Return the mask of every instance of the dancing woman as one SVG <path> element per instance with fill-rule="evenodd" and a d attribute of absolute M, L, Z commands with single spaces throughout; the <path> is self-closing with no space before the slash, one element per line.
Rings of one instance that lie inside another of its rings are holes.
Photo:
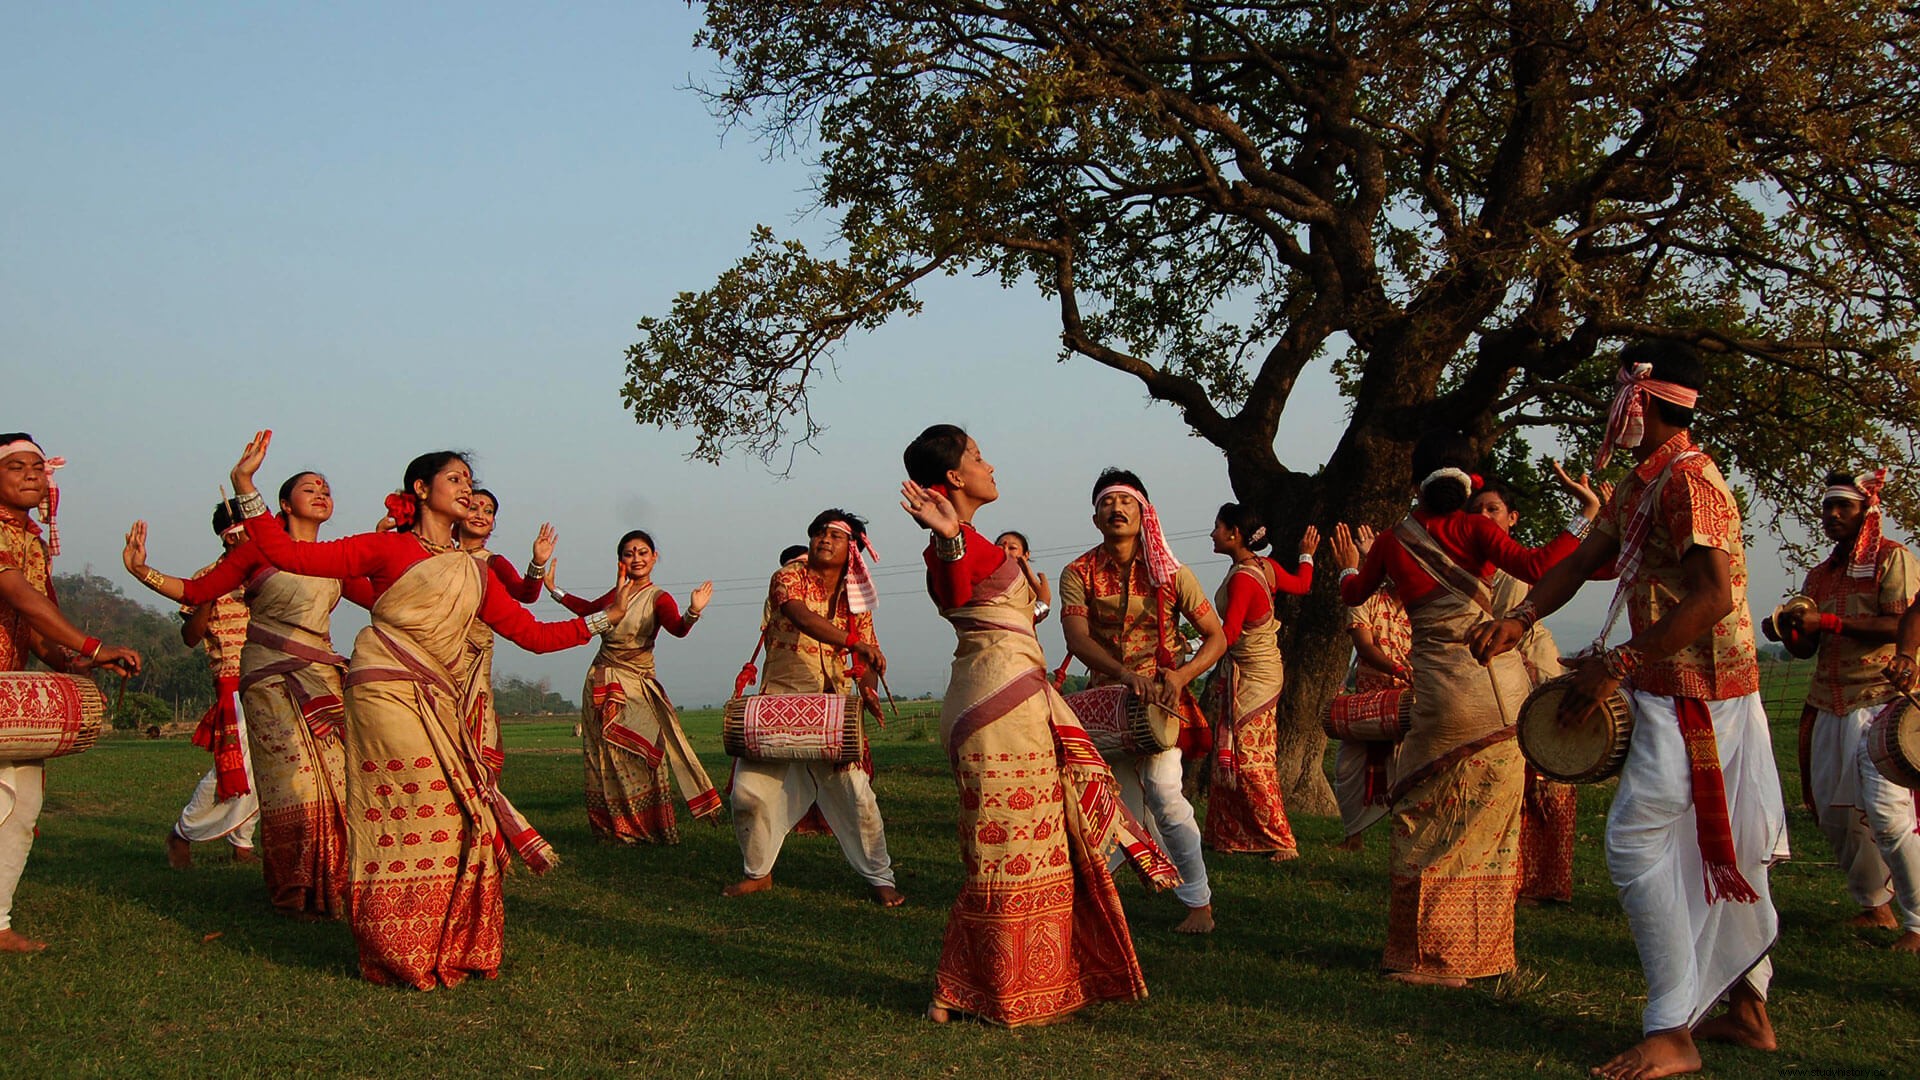
<path fill-rule="evenodd" d="M 1036 624 L 1045 620 L 1051 612 L 1053 597 L 1051 586 L 1044 572 L 1037 572 L 1032 568 L 1030 543 L 1025 534 L 1016 530 L 1005 530 L 994 541 L 1011 559 L 1015 560 L 1036 597 L 1034 612 Z"/>
<path fill-rule="evenodd" d="M 1054 1022 L 1093 1001 L 1139 999 L 1147 992 L 1107 859 L 1112 849 L 1121 846 L 1153 885 L 1177 885 L 1178 873 L 1121 805 L 1113 775 L 1066 703 L 1051 686 L 1034 628 L 1034 593 L 1018 564 L 971 526 L 976 510 L 998 498 L 993 470 L 963 429 L 945 424 L 927 428 L 905 451 L 904 509 L 934 534 L 925 554 L 929 592 L 959 637 L 942 711 L 941 734 L 959 790 L 959 838 L 967 878 L 949 916 L 929 1019 L 945 1022 L 956 1011 L 1008 1026 Z"/>
<path fill-rule="evenodd" d="M 146 565 L 147 523 L 137 520 L 127 534 L 122 560 L 129 572 L 156 594 L 195 607 L 242 587 L 250 618 L 240 660 L 239 688 L 254 782 L 260 804 L 262 873 L 275 910 L 297 918 L 332 919 L 343 913 L 346 872 L 343 678 L 347 660 L 335 652 L 330 635 L 330 616 L 343 595 L 364 607 L 372 605 L 372 592 L 364 577 L 347 581 L 281 571 L 264 557 L 257 543 L 249 540 L 230 549 L 207 571 L 190 579 L 175 578 Z M 278 491 L 281 529 L 296 541 L 313 542 L 335 508 L 325 476 L 305 470 L 287 478 Z"/>
<path fill-rule="evenodd" d="M 654 648 L 660 629 L 683 639 L 698 621 L 714 590 L 710 580 L 694 588 L 684 616 L 671 594 L 650 582 L 658 551 L 649 533 L 633 529 L 616 544 L 622 582 L 637 590 L 623 618 L 602 632 L 602 644 L 589 669 L 582 697 L 586 803 L 589 823 L 597 836 L 625 843 L 677 844 L 679 839 L 672 787 L 676 776 L 694 819 L 717 820 L 723 804 L 681 727 L 675 710 L 656 674 Z M 615 598 L 618 588 L 593 601 L 567 594 L 549 579 L 555 599 L 582 617 L 602 610 Z"/>
<path fill-rule="evenodd" d="M 556 535 L 551 525 L 543 522 L 533 544 L 533 554 L 524 577 L 507 558 L 489 551 L 486 545 L 495 528 L 499 504 L 497 497 L 487 489 L 475 489 L 471 494 L 468 512 L 457 528 L 460 547 L 486 567 L 512 599 L 524 605 L 538 600 L 542 583 L 552 557 Z M 492 660 L 496 635 L 484 621 L 473 620 L 467 636 L 468 663 L 461 690 L 461 716 L 476 735 L 490 781 L 497 786 L 504 763 L 502 738 L 492 690 Z"/>
<path fill-rule="evenodd" d="M 1214 551 L 1228 556 L 1234 565 L 1215 596 L 1215 608 L 1223 613 L 1228 651 L 1216 668 L 1213 770 L 1204 834 L 1206 844 L 1219 851 L 1267 852 L 1276 863 L 1297 857 L 1297 845 L 1286 816 L 1277 774 L 1277 701 L 1284 682 L 1284 669 L 1277 641 L 1278 622 L 1273 601 L 1276 593 L 1303 595 L 1312 589 L 1314 552 L 1320 540 L 1317 528 L 1309 525 L 1300 541 L 1297 573 L 1258 553 L 1270 545 L 1265 524 L 1254 510 L 1232 502 L 1220 507 L 1211 535 Z"/>
<path fill-rule="evenodd" d="M 1513 970 L 1513 912 L 1518 882 L 1519 821 L 1524 769 L 1511 724 L 1531 685 L 1519 658 L 1506 655 L 1483 667 L 1466 650 L 1466 633 L 1493 618 L 1490 579 L 1498 568 L 1530 583 L 1576 548 L 1590 521 L 1578 516 L 1546 547 L 1525 549 L 1485 517 L 1464 512 L 1471 493 L 1471 446 L 1462 434 L 1442 432 L 1423 437 L 1412 452 L 1419 504 L 1398 526 L 1377 536 L 1362 565 L 1358 548 L 1345 524 L 1336 527 L 1332 547 L 1341 569 L 1341 599 L 1358 607 L 1387 579 L 1392 579 L 1411 619 L 1413 708 L 1391 795 L 1392 840 L 1388 940 L 1382 964 L 1398 982 L 1460 987 L 1468 980 Z"/>
<path fill-rule="evenodd" d="M 498 974 L 503 944 L 502 875 L 508 838 L 492 801 L 477 741 L 458 715 L 468 630 L 476 617 L 529 652 L 548 652 L 582 644 L 624 614 L 629 597 L 623 590 L 602 614 L 563 623 L 538 623 L 475 558 L 456 548 L 453 532 L 471 507 L 471 471 L 463 457 L 450 451 L 424 454 L 406 467 L 402 491 L 387 500 L 398 529 L 322 543 L 294 541 L 269 514 L 252 481 L 269 448 L 271 432 L 258 432 L 231 473 L 252 537 L 269 563 L 293 573 L 369 580 L 375 597 L 370 625 L 358 635 L 346 677 L 347 916 L 359 948 L 362 974 L 372 981 L 430 988 Z"/>

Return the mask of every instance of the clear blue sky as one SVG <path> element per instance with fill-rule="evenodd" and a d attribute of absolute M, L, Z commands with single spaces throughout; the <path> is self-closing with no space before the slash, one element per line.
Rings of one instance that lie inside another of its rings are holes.
<path fill-rule="evenodd" d="M 232 461 L 255 427 L 276 429 L 267 482 L 304 467 L 327 472 L 340 505 L 327 537 L 369 528 L 410 456 L 442 445 L 472 450 L 478 476 L 504 503 L 494 547 L 519 559 L 541 520 L 561 530 L 560 579 L 577 592 L 610 582 L 613 540 L 628 527 L 649 528 L 663 550 L 656 577 L 684 600 L 687 584 L 712 577 L 722 591 L 693 638 L 661 644 L 661 677 L 678 702 L 719 701 L 753 644 L 765 578 L 817 509 L 838 504 L 870 516 L 882 558 L 879 626 L 900 694 L 941 689 L 953 639 L 919 586 L 921 535 L 895 506 L 901 447 L 931 421 L 967 425 L 999 471 L 1003 498 L 979 524 L 1028 531 L 1049 574 L 1096 540 L 1086 501 L 1093 474 L 1110 462 L 1139 470 L 1209 591 L 1223 573 L 1203 535 L 1229 490 L 1221 457 L 1127 379 L 1084 360 L 1056 364 L 1057 322 L 1037 296 L 963 278 L 930 285 L 925 315 L 850 343 L 815 408 L 831 429 L 783 481 L 751 459 L 712 466 L 685 461 L 690 436 L 635 426 L 617 397 L 637 319 L 664 312 L 676 291 L 703 288 L 741 252 L 756 222 L 817 242 L 830 223 L 795 216 L 809 202 L 804 161 L 773 161 L 741 132 L 725 136 L 688 86 L 710 77 L 712 58 L 690 46 L 699 15 L 676 3 L 585 5 L 15 5 L 0 50 L 0 126 L 12 165 L 0 177 L 0 363 L 7 377 L 0 429 L 26 428 L 73 463 L 62 475 L 66 571 L 90 565 L 142 600 L 154 598 L 119 570 L 120 537 L 135 517 L 151 522 L 150 561 L 175 574 L 204 565 L 218 548 L 205 522 Z M 1280 439 L 1284 459 L 1309 470 L 1326 457 L 1345 415 L 1325 371 L 1304 380 Z M 540 677 L 575 697 L 588 650 L 536 659 L 502 643 L 497 672 Z M 1789 579 L 1767 543 L 1753 557 L 1755 605 L 1769 609 Z M 1555 623 L 1569 644 L 1591 636 L 1605 601 L 1599 589 Z M 343 604 L 335 639 L 344 648 L 362 622 Z M 1042 634 L 1050 659 L 1061 653 L 1056 621 Z"/>

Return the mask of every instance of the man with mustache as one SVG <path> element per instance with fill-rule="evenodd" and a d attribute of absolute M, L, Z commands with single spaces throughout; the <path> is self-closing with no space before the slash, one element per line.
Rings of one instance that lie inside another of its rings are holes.
<path fill-rule="evenodd" d="M 1207 722 L 1187 685 L 1218 661 L 1227 648 L 1223 627 L 1191 570 L 1174 559 L 1141 480 L 1128 470 L 1108 468 L 1093 486 L 1093 519 L 1103 542 L 1069 564 L 1060 575 L 1062 626 L 1069 651 L 1090 669 L 1090 686 L 1121 683 L 1135 696 L 1156 701 L 1182 717 L 1181 746 L 1155 754 L 1111 761 L 1124 801 L 1138 818 L 1148 813 L 1183 881 L 1173 892 L 1189 910 L 1175 932 L 1193 934 L 1212 932 L 1214 921 L 1200 833 L 1192 807 L 1182 791 L 1182 750 L 1204 753 L 1210 740 Z M 1179 663 L 1181 616 L 1200 630 L 1203 641 L 1191 658 Z"/>
<path fill-rule="evenodd" d="M 1762 633 L 1799 657 L 1817 656 L 1802 717 L 1800 749 L 1803 800 L 1830 842 L 1853 899 L 1863 910 L 1848 925 L 1904 930 L 1893 949 L 1920 953 L 1920 836 L 1916 836 L 1913 794 L 1882 775 L 1869 756 L 1865 734 L 1870 721 L 1896 694 L 1882 671 L 1894 657 L 1894 635 L 1920 584 L 1912 554 L 1904 546 L 1881 535 L 1879 496 L 1887 471 L 1880 469 L 1859 476 L 1838 472 L 1827 475 L 1820 503 L 1821 530 L 1835 545 L 1828 559 L 1808 571 L 1802 591 L 1818 605 L 1817 614 L 1803 616 L 1796 610 L 1762 622 Z"/>

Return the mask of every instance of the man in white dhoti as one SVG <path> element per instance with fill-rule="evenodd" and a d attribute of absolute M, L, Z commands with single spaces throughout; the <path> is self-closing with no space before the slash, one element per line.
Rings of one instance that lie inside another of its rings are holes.
<path fill-rule="evenodd" d="M 1920 835 L 1916 835 L 1914 793 L 1886 778 L 1871 760 L 1865 735 L 1869 723 L 1897 694 L 1883 671 L 1894 655 L 1894 635 L 1920 584 L 1913 556 L 1906 547 L 1882 536 L 1879 497 L 1886 469 L 1861 474 L 1829 474 L 1820 502 L 1822 530 L 1836 544 L 1829 558 L 1808 571 L 1803 591 L 1818 607 L 1804 616 L 1795 608 L 1762 622 L 1762 632 L 1797 656 L 1817 658 L 1802 718 L 1800 747 L 1803 799 L 1830 842 L 1852 898 L 1862 909 L 1848 924 L 1903 930 L 1892 947 L 1902 952 L 1920 952 Z"/>
<path fill-rule="evenodd" d="M 214 763 L 200 780 L 165 839 L 169 863 L 178 870 L 192 866 L 191 844 L 227 840 L 235 862 L 256 861 L 253 843 L 259 816 L 258 796 L 253 789 L 251 764 L 239 688 L 241 652 L 245 644 L 249 612 L 241 589 L 196 607 L 182 605 L 182 641 L 190 648 L 204 643 L 215 680 L 215 699 L 195 733 L 194 742 L 214 754 Z M 246 539 L 245 527 L 229 502 L 222 502 L 214 511 L 213 528 L 228 551 Z"/>
<path fill-rule="evenodd" d="M 1705 370 L 1694 350 L 1677 342 L 1641 341 L 1623 351 L 1619 390 L 1595 468 L 1603 467 L 1614 445 L 1630 449 L 1638 464 L 1620 484 L 1592 534 L 1574 554 L 1547 572 L 1519 608 L 1470 635 L 1475 654 L 1485 659 L 1511 648 L 1537 619 L 1558 609 L 1594 574 L 1614 562 L 1633 634 L 1628 641 L 1582 661 L 1564 707 L 1577 717 L 1620 689 L 1630 700 L 1636 723 L 1605 833 L 1608 868 L 1628 917 L 1649 988 L 1641 1041 L 1592 1071 L 1615 1080 L 1646 1080 L 1700 1069 L 1699 1038 L 1770 1050 L 1777 1046 L 1765 1005 L 1778 920 L 1768 889 L 1768 866 L 1787 852 L 1784 808 L 1758 688 L 1757 655 L 1746 599 L 1746 574 L 1739 507 L 1715 463 L 1692 443 L 1688 429 Z M 1710 1020 L 1705 1016 L 1723 996 L 1729 1010 Z"/>
<path fill-rule="evenodd" d="M 868 693 L 886 665 L 874 633 L 872 613 L 876 592 L 860 550 L 866 539 L 865 521 L 842 510 L 830 509 L 817 516 L 809 527 L 807 557 L 784 564 L 771 580 L 764 637 L 766 665 L 761 694 Z M 815 807 L 839 842 L 846 859 L 869 884 L 875 903 L 894 908 L 906 899 L 897 889 L 885 840 L 884 826 L 871 785 L 871 756 L 863 744 L 862 761 L 836 765 L 821 762 L 737 760 L 731 786 L 734 829 L 743 854 L 744 878 L 723 890 L 723 896 L 739 896 L 770 889 L 774 864 L 786 837 Z M 853 656 L 852 670 L 843 657 Z"/>

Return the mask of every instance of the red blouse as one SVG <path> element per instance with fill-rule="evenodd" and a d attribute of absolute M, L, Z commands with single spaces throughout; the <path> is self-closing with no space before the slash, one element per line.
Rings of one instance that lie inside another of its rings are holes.
<path fill-rule="evenodd" d="M 943 609 L 960 606 L 970 601 L 976 585 L 998 570 L 1008 557 L 1003 549 L 989 541 L 969 524 L 963 524 L 961 534 L 966 541 L 963 559 L 951 562 L 940 560 L 931 541 L 923 553 L 927 569 L 928 590 L 937 605 Z"/>
<path fill-rule="evenodd" d="M 508 596 L 522 604 L 531 604 L 538 600 L 542 589 L 541 579 L 524 577 L 513 562 L 499 554 L 491 554 L 487 563 L 488 567 L 506 589 Z"/>
<path fill-rule="evenodd" d="M 1534 584 L 1545 571 L 1575 550 L 1581 541 L 1563 529 L 1550 543 L 1538 548 L 1525 548 L 1485 516 L 1458 511 L 1436 516 L 1416 508 L 1411 514 L 1431 535 L 1450 558 L 1485 581 L 1498 568 L 1529 584 Z M 1379 533 L 1357 573 L 1346 577 L 1340 585 L 1341 598 L 1348 606 L 1359 607 L 1389 576 L 1394 582 L 1405 606 L 1411 609 L 1429 600 L 1442 586 L 1426 573 L 1400 543 L 1392 529 Z"/>
<path fill-rule="evenodd" d="M 1251 622 L 1258 622 L 1273 612 L 1272 595 L 1249 574 L 1233 572 L 1229 576 L 1227 605 L 1223 625 L 1228 646 L 1237 643 L 1246 625 Z M 1313 578 L 1313 564 L 1309 561 L 1301 561 L 1298 571 L 1288 571 L 1274 559 L 1262 557 L 1266 570 L 1275 582 L 1273 592 L 1302 596 L 1311 590 Z"/>
<path fill-rule="evenodd" d="M 274 516 L 263 513 L 245 520 L 249 535 L 265 561 L 282 570 L 303 575 L 338 578 L 344 582 L 361 576 L 369 580 L 373 598 L 377 599 L 414 565 L 434 554 L 409 532 L 366 533 L 331 541 L 302 542 L 291 539 Z M 552 652 L 586 643 L 592 636 L 581 619 L 550 623 L 540 621 L 508 595 L 506 586 L 490 573 L 483 575 L 484 592 L 478 616 L 484 623 L 522 648 L 534 653 Z"/>
<path fill-rule="evenodd" d="M 204 575 L 183 580 L 184 589 L 181 604 L 197 607 L 232 592 L 250 580 L 261 568 L 278 569 L 263 556 L 257 543 L 250 539 L 225 552 Z M 372 585 L 364 576 L 342 579 L 342 597 L 362 607 L 370 609 L 377 596 Z"/>
<path fill-rule="evenodd" d="M 684 638 L 694 623 L 683 618 L 674 597 L 663 589 L 654 601 L 655 614 L 658 625 L 674 636 Z M 618 585 L 592 601 L 573 594 L 566 594 L 558 601 L 579 616 L 583 617 L 604 609 L 612 603 L 618 591 Z"/>

